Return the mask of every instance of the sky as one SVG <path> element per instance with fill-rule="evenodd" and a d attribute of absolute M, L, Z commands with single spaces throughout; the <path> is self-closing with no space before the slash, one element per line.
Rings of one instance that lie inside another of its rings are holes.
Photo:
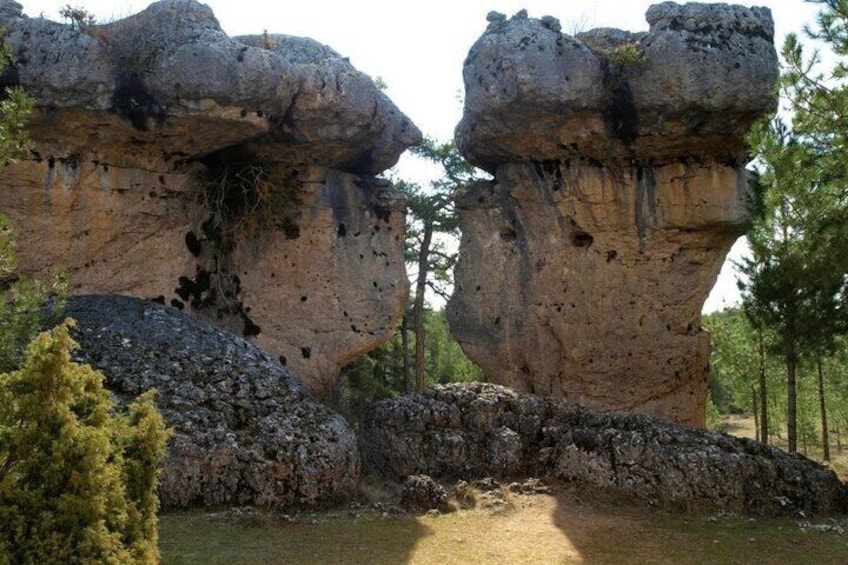
<path fill-rule="evenodd" d="M 351 61 L 356 68 L 374 77 L 381 77 L 388 87 L 387 93 L 397 106 L 410 117 L 427 136 L 443 141 L 450 140 L 462 113 L 462 64 L 470 47 L 486 28 L 486 14 L 493 10 L 511 16 L 525 7 L 531 17 L 553 16 L 559 18 L 565 34 L 601 27 L 612 27 L 633 31 L 647 30 L 644 14 L 656 0 L 422 0 L 413 1 L 365 0 L 309 0 L 303 1 L 243 0 L 207 0 L 225 32 L 232 35 L 268 32 L 310 37 L 328 45 Z M 804 24 L 812 23 L 817 7 L 801 0 L 759 0 L 738 4 L 770 7 L 775 21 L 775 41 L 779 48 L 788 32 L 800 33 Z M 704 309 L 707 313 L 739 301 L 732 261 L 738 260 L 745 251 L 744 242 L 737 242 Z M 69 4 L 83 6 L 102 23 L 143 10 L 150 3 L 136 0 L 80 0 Z M 42 0 L 18 0 L 23 5 L 25 14 L 59 20 L 58 9 L 68 1 Z M 405 155 L 397 167 L 397 175 L 426 184 L 427 171 Z"/>

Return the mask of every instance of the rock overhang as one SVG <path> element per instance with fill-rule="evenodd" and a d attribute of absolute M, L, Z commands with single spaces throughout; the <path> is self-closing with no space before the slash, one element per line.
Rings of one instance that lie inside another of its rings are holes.
<path fill-rule="evenodd" d="M 650 31 L 634 33 L 604 27 L 570 36 L 561 32 L 559 22 L 553 17 L 529 18 L 523 10 L 510 19 L 490 13 L 488 28 L 471 49 L 464 65 L 466 92 L 464 117 L 456 129 L 457 144 L 469 161 L 492 172 L 504 162 L 579 159 L 621 163 L 642 162 L 659 165 L 682 159 L 706 159 L 736 164 L 749 160 L 744 136 L 756 118 L 776 111 L 777 57 L 773 44 L 774 29 L 770 9 L 714 4 L 678 4 L 667 2 L 651 6 L 646 15 Z"/>
<path fill-rule="evenodd" d="M 56 128 L 57 123 L 92 124 L 76 144 L 80 151 L 122 166 L 144 165 L 165 155 L 174 166 L 241 144 L 266 161 L 294 166 L 317 165 L 363 175 L 376 175 L 395 164 L 403 151 L 420 140 L 421 132 L 368 77 L 335 51 L 309 39 L 273 34 L 230 38 L 221 28 L 210 8 L 193 0 L 161 0 L 135 15 L 103 25 L 70 26 L 40 18 L 25 17 L 19 4 L 7 0 L 0 11 L 0 23 L 5 27 L 13 58 L 0 83 L 22 86 L 36 102 L 30 125 L 35 150 L 44 155 L 69 149 L 68 138 L 80 134 L 76 127 Z M 116 151 L 127 138 L 133 142 L 135 151 Z"/>
<path fill-rule="evenodd" d="M 0 86 L 21 85 L 36 105 L 27 123 L 31 153 L 6 167 L 1 184 L 0 213 L 7 214 L 16 228 L 20 272 L 46 278 L 59 266 L 68 272 L 70 294 L 120 294 L 155 300 L 198 315 L 252 339 L 285 362 L 307 388 L 320 395 L 334 382 L 342 365 L 386 341 L 401 317 L 409 289 L 403 261 L 405 197 L 377 175 L 395 163 L 403 151 L 422 137 L 418 129 L 367 76 L 336 51 L 311 39 L 275 34 L 228 37 L 209 8 L 193 0 L 161 0 L 135 15 L 102 25 L 73 22 L 65 24 L 24 16 L 20 3 L 0 0 L 0 26 L 5 27 L 12 60 L 0 76 Z"/>

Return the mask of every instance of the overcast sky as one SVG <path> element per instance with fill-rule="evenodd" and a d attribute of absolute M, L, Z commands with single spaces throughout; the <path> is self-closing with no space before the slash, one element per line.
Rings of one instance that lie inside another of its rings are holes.
<path fill-rule="evenodd" d="M 445 141 L 452 137 L 454 127 L 461 117 L 462 64 L 469 48 L 486 28 L 486 14 L 492 10 L 511 15 L 525 7 L 532 18 L 550 15 L 559 18 L 565 33 L 600 27 L 613 27 L 634 31 L 648 30 L 643 14 L 654 1 L 642 0 L 433 0 L 402 1 L 374 0 L 308 0 L 295 2 L 267 0 L 211 0 L 204 2 L 212 8 L 223 28 L 230 35 L 270 32 L 311 37 L 328 45 L 351 60 L 354 66 L 374 77 L 380 76 L 388 86 L 387 93 L 426 135 Z M 812 22 L 817 7 L 801 0 L 762 0 L 748 5 L 768 6 L 773 12 L 778 49 L 788 31 L 799 32 L 804 24 Z M 69 4 L 83 6 L 101 22 L 117 19 L 144 9 L 150 2 L 119 0 L 80 0 Z M 709 311 L 736 300 L 735 277 L 727 265 L 705 309 Z M 69 2 L 46 0 L 22 0 L 25 14 L 59 20 L 58 9 Z M 421 171 L 404 158 L 399 171 L 402 176 L 416 176 Z M 736 257 L 743 247 L 737 246 Z"/>

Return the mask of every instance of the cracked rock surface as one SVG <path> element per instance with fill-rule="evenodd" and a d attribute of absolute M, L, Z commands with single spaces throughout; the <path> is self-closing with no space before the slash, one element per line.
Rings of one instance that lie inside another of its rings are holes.
<path fill-rule="evenodd" d="M 353 496 L 360 471 L 356 437 L 344 419 L 310 397 L 279 362 L 243 339 L 169 307 L 128 297 L 87 295 L 71 297 L 65 314 L 78 322 L 72 336 L 81 346 L 74 354 L 75 361 L 87 363 L 106 374 L 106 387 L 124 404 L 154 386 L 158 391 L 156 404 L 175 436 L 169 441 L 161 479 L 160 496 L 163 507 L 187 507 L 201 505 L 248 505 L 282 507 L 311 506 L 337 502 Z"/>
<path fill-rule="evenodd" d="M 481 479 L 487 477 L 535 476 L 605 489 L 624 494 L 641 503 L 679 508 L 697 508 L 760 515 L 794 515 L 798 513 L 845 513 L 848 509 L 848 489 L 832 471 L 800 455 L 792 455 L 754 441 L 668 423 L 643 415 L 626 415 L 592 411 L 569 402 L 520 393 L 497 385 L 476 383 L 435 386 L 417 394 L 377 402 L 369 410 L 361 437 L 366 465 L 399 482 L 410 475 L 426 475 L 441 481 Z"/>

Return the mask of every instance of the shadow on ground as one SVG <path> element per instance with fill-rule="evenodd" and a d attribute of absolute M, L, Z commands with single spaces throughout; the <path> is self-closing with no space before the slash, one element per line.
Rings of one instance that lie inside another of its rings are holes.
<path fill-rule="evenodd" d="M 300 514 L 291 522 L 288 517 L 272 516 L 259 516 L 253 519 L 233 518 L 227 513 L 213 513 L 194 511 L 164 514 L 160 519 L 160 546 L 163 565 L 221 565 L 328 564 L 335 563 L 371 565 L 377 563 L 408 563 L 413 550 L 420 540 L 432 534 L 431 530 L 414 519 L 384 518 L 377 513 L 357 517 L 353 512 Z"/>

